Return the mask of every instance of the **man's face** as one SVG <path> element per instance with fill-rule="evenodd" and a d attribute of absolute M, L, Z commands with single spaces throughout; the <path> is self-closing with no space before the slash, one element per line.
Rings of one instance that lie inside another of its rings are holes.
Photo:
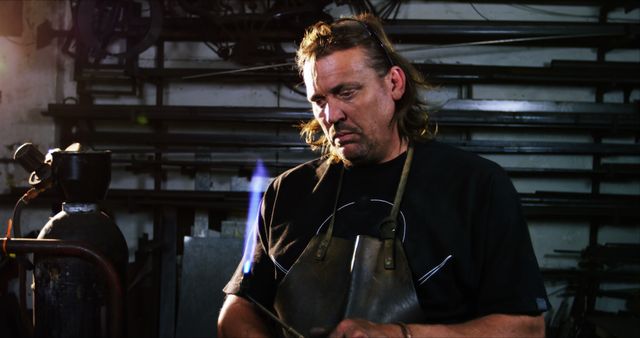
<path fill-rule="evenodd" d="M 321 125 L 324 133 L 346 164 L 380 163 L 393 159 L 405 150 L 406 146 L 398 135 L 396 123 L 391 123 L 395 108 L 395 102 L 404 94 L 404 74 L 400 68 L 394 67 L 382 78 L 368 65 L 364 50 L 358 47 L 336 52 L 305 65 L 303 74 L 307 92 L 307 97 L 312 104 L 314 116 Z"/>

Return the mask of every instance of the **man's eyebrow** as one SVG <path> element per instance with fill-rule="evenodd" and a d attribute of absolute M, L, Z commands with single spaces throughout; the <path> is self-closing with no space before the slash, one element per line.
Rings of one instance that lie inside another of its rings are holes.
<path fill-rule="evenodd" d="M 362 84 L 357 82 L 349 82 L 345 83 L 341 83 L 337 85 L 329 90 L 329 93 L 333 95 L 340 93 L 343 89 L 347 88 L 352 89 L 358 89 L 362 87 Z M 325 98 L 325 95 L 318 94 L 314 94 L 314 95 L 310 97 L 309 101 L 312 102 Z"/>
<path fill-rule="evenodd" d="M 329 92 L 334 95 L 339 93 L 346 88 L 347 89 L 357 89 L 362 88 L 362 84 L 358 82 L 349 82 L 345 83 L 342 83 L 330 89 Z"/>

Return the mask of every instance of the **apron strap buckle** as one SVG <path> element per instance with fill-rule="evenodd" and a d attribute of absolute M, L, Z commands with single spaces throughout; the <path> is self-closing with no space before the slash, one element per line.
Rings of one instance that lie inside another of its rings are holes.
<path fill-rule="evenodd" d="M 384 265 L 385 269 L 390 270 L 396 269 L 395 268 L 395 248 L 394 241 L 395 243 L 395 238 L 390 238 L 392 239 L 385 239 L 383 245 Z"/>
<path fill-rule="evenodd" d="M 326 235 L 321 241 L 318 246 L 317 250 L 315 254 L 315 259 L 319 261 L 323 260 L 326 254 L 330 241 L 330 237 L 326 239 Z"/>
<path fill-rule="evenodd" d="M 380 231 L 381 238 L 383 241 L 383 253 L 384 265 L 385 269 L 395 269 L 395 234 L 397 223 L 393 216 L 387 216 L 381 223 L 379 227 Z"/>

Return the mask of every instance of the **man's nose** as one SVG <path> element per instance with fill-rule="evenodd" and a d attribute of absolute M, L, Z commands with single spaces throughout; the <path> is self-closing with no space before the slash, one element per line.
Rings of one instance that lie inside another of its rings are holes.
<path fill-rule="evenodd" d="M 331 125 L 345 119 L 345 114 L 340 105 L 335 101 L 331 100 L 326 103 L 324 108 L 325 122 Z"/>

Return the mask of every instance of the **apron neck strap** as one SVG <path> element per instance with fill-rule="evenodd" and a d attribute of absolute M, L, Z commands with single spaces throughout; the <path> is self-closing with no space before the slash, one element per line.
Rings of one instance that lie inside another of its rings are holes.
<path fill-rule="evenodd" d="M 384 265 L 385 269 L 395 269 L 395 243 L 397 224 L 397 217 L 400 209 L 400 205 L 403 197 L 411 166 L 413 156 L 414 148 L 412 144 L 409 144 L 405 161 L 399 183 L 394 200 L 394 203 L 390 215 L 383 219 L 379 226 L 380 230 L 381 238 L 383 241 L 383 245 Z"/>
<path fill-rule="evenodd" d="M 407 153 L 400 180 L 399 185 L 397 189 L 392 210 L 390 216 L 396 219 L 398 215 L 402 198 L 404 194 L 405 189 L 411 166 L 413 156 L 414 148 L 412 144 L 410 144 L 407 149 Z"/>
<path fill-rule="evenodd" d="M 337 208 L 339 197 L 341 191 L 344 174 L 344 166 L 341 166 L 336 193 L 334 201 L 332 216 L 328 227 L 316 251 L 315 258 L 320 261 L 324 259 L 327 249 L 330 243 L 333 231 L 336 216 Z"/>

